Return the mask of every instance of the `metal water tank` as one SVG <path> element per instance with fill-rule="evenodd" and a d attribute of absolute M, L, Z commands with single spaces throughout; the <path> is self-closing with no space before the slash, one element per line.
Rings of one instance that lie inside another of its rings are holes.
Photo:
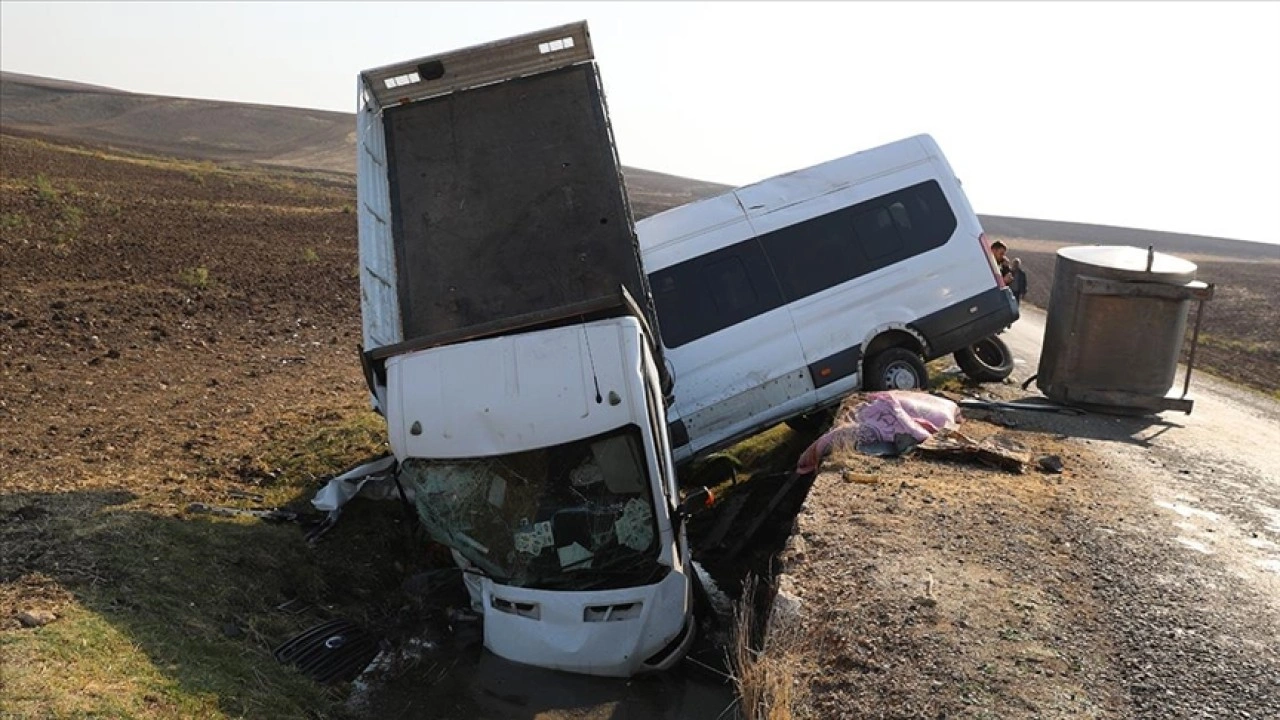
<path fill-rule="evenodd" d="M 1197 265 L 1186 260 L 1148 249 L 1125 246 L 1074 246 L 1058 249 L 1036 384 L 1047 398 L 1065 404 L 1124 413 L 1142 413 L 1173 409 L 1191 413 L 1192 401 L 1186 397 L 1204 301 L 1212 297 L 1213 286 L 1195 280 Z M 1183 345 L 1191 301 L 1201 302 L 1182 397 L 1169 396 Z"/>

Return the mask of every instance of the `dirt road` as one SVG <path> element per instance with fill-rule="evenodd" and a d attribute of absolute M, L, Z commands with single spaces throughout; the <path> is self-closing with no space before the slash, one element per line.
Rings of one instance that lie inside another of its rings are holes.
<path fill-rule="evenodd" d="M 1216 378 L 1193 373 L 1191 394 L 1196 404 L 1191 414 L 1165 413 L 1160 423 L 1139 427 L 1133 422 L 1111 421 L 1116 430 L 1096 439 L 1130 478 L 1134 492 L 1147 494 L 1155 511 L 1153 519 L 1168 520 L 1152 530 L 1169 537 L 1177 545 L 1171 548 L 1190 562 L 1219 565 L 1269 599 L 1272 610 L 1280 609 L 1280 476 L 1280 402 Z M 1004 336 L 1020 361 L 1013 376 L 1019 385 L 1036 371 L 1046 315 L 1036 308 L 1027 308 L 1022 317 Z"/>

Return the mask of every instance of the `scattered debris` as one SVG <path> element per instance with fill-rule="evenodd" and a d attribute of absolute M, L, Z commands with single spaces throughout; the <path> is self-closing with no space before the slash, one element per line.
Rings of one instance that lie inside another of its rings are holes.
<path fill-rule="evenodd" d="M 943 429 L 954 428 L 960 420 L 959 407 L 951 400 L 917 391 L 885 391 L 866 394 L 855 403 L 842 409 L 831 430 L 814 442 L 801 456 L 796 469 L 797 473 L 806 474 L 816 470 L 822 458 L 836 447 L 850 447 L 864 454 L 897 456 Z"/>
<path fill-rule="evenodd" d="M 952 460 L 974 461 L 994 467 L 1018 473 L 1024 472 L 1026 464 L 1031 460 L 1026 453 L 1006 448 L 989 441 L 977 441 L 956 430 L 944 430 L 917 446 L 916 451 L 923 456 Z"/>
<path fill-rule="evenodd" d="M 311 604 L 304 601 L 299 598 L 292 598 L 276 606 L 276 610 L 292 615 L 297 615 L 311 608 Z"/>
<path fill-rule="evenodd" d="M 1063 462 L 1059 455 L 1046 455 L 1041 457 L 1037 460 L 1037 464 L 1040 469 L 1045 472 L 1055 474 L 1060 474 L 1063 470 Z"/>
<path fill-rule="evenodd" d="M 847 483 L 866 484 L 875 484 L 881 482 L 878 475 L 863 473 L 854 473 L 844 470 L 840 472 L 842 480 Z"/>
<path fill-rule="evenodd" d="M 1040 402 L 1007 402 L 972 399 L 965 399 L 958 402 L 960 408 L 990 410 L 1019 410 L 1035 412 L 1050 412 L 1073 415 L 1082 415 L 1087 412 L 1078 408 L 1054 404 L 1048 401 Z"/>
<path fill-rule="evenodd" d="M 337 618 L 308 629 L 276 648 L 272 653 L 280 663 L 296 666 L 303 674 L 323 684 L 353 680 L 373 661 L 380 651 L 380 639 L 346 619 Z"/>
<path fill-rule="evenodd" d="M 204 503 L 196 502 L 188 505 L 186 509 L 187 513 L 195 513 L 208 514 L 223 517 L 234 517 L 241 516 L 258 518 L 270 522 L 292 522 L 298 519 L 298 513 L 277 508 L 263 509 L 247 509 L 208 505 Z"/>
<path fill-rule="evenodd" d="M 55 621 L 58 617 L 52 612 L 47 610 L 35 609 L 22 612 L 18 614 L 17 618 L 22 625 L 29 628 L 41 627 Z"/>
<path fill-rule="evenodd" d="M 989 418 L 989 421 L 995 424 L 1006 428 L 1015 429 L 1019 427 L 1019 422 L 1000 414 L 996 414 Z"/>

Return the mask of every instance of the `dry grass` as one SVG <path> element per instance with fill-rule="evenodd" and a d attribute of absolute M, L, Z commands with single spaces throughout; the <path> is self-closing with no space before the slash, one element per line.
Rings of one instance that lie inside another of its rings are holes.
<path fill-rule="evenodd" d="M 798 678 L 808 643 L 805 628 L 798 615 L 775 612 L 769 617 L 758 616 L 757 604 L 758 582 L 753 575 L 745 582 L 743 596 L 735 608 L 734 642 L 730 650 L 729 665 L 739 704 L 739 716 L 746 720 L 791 720 L 800 690 Z"/>
<path fill-rule="evenodd" d="M 370 411 L 353 346 L 358 335 L 358 285 L 346 277 L 356 255 L 354 218 L 339 211 L 351 198 L 350 188 L 308 184 L 295 175 L 267 182 L 248 171 L 63 148 L 12 136 L 0 132 L 0 355 L 0 588 L 0 717 L 295 718 L 340 717 L 340 691 L 318 685 L 272 658 L 271 648 L 306 627 L 337 614 L 376 630 L 402 601 L 398 587 L 424 555 L 403 530 L 399 503 L 354 503 L 340 525 L 315 548 L 306 545 L 302 527 L 189 511 L 193 502 L 252 510 L 283 506 L 306 512 L 319 478 L 385 450 L 384 423 Z M 38 628 L 22 627 L 17 614 L 33 610 L 54 613 L 55 621 Z M 311 605 L 298 616 L 276 608 L 293 597 Z M 298 262 L 303 247 L 315 248 L 316 262 Z"/>
<path fill-rule="evenodd" d="M 0 493 L 0 517 L 18 520 L 0 524 L 0 544 L 6 549 L 0 580 L 0 648 L 5 664 L 0 706 L 14 717 L 332 717 L 335 694 L 274 661 L 269 651 L 282 640 L 319 619 L 315 612 L 293 617 L 274 608 L 293 596 L 370 625 L 385 608 L 377 598 L 393 597 L 401 578 L 393 562 L 412 563 L 403 534 L 387 530 L 400 516 L 393 503 L 355 504 L 333 541 L 317 553 L 306 546 L 300 528 L 243 518 L 220 518 L 182 512 L 187 500 L 237 506 L 264 504 L 303 507 L 315 486 L 305 479 L 313 472 L 336 471 L 381 449 L 380 421 L 365 411 L 312 425 L 282 423 L 256 450 L 251 466 L 273 469 L 277 476 L 249 486 L 265 504 L 216 494 L 173 493 L 160 489 Z M 59 619 L 40 629 L 20 628 L 14 618 L 19 611 L 50 610 Z"/>

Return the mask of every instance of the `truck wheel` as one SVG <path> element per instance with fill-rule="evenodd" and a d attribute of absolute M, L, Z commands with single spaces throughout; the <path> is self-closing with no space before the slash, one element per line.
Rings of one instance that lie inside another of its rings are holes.
<path fill-rule="evenodd" d="M 992 335 L 956 352 L 952 356 L 966 376 L 977 382 L 999 382 L 1008 377 L 1013 371 L 1014 363 L 1012 352 L 1002 340 Z"/>
<path fill-rule="evenodd" d="M 868 390 L 922 390 L 928 387 L 928 374 L 922 357 L 917 353 L 905 347 L 894 347 L 883 351 L 870 358 L 866 364 L 866 378 L 863 386 Z"/>

